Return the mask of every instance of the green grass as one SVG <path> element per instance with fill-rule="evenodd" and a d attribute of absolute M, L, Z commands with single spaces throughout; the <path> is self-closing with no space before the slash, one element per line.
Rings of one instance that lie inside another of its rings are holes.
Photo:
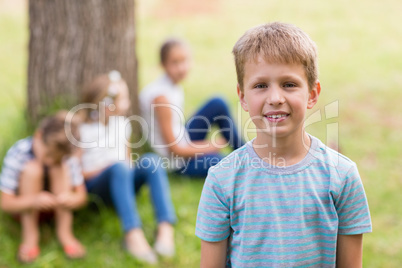
<path fill-rule="evenodd" d="M 364 236 L 364 267 L 402 267 L 402 196 L 399 191 L 402 187 L 401 115 L 402 83 L 402 30 L 399 19 L 402 2 L 398 0 L 334 1 L 296 1 L 224 0 L 186 1 L 138 0 L 137 4 L 138 54 L 140 67 L 139 74 L 141 87 L 158 77 L 161 71 L 158 65 L 158 46 L 165 37 L 172 35 L 188 39 L 193 51 L 193 66 L 191 74 L 184 84 L 186 95 L 186 114 L 190 114 L 205 100 L 218 92 L 226 97 L 232 105 L 233 113 L 244 123 L 248 116 L 243 112 L 237 113 L 238 103 L 235 92 L 236 81 L 231 50 L 238 37 L 249 27 L 265 22 L 277 20 L 296 24 L 310 34 L 319 47 L 320 80 L 323 88 L 318 105 L 312 112 L 323 109 L 328 104 L 338 100 L 340 114 L 338 118 L 323 121 L 307 127 L 310 133 L 326 140 L 326 124 L 335 122 L 339 123 L 339 138 L 343 153 L 356 162 L 363 180 L 370 205 L 374 232 Z M 26 8 L 17 1 L 3 0 L 0 4 L 0 95 L 1 128 L 0 145 L 0 160 L 6 149 L 18 139 L 29 134 L 24 116 L 26 102 L 25 98 L 28 30 Z M 75 226 L 76 234 L 88 248 L 88 257 L 81 261 L 67 261 L 53 236 L 53 228 L 46 225 L 42 227 L 42 255 L 33 267 L 121 267 L 138 264 L 120 249 L 121 234 L 118 221 L 113 211 L 101 206 L 100 211 L 85 209 L 76 214 Z M 172 195 L 179 221 L 176 227 L 177 255 L 173 260 L 164 260 L 160 267 L 198 267 L 200 242 L 194 235 L 194 229 L 197 206 L 203 182 L 170 175 Z M 19 240 L 19 226 L 5 214 L 0 213 L 0 267 L 18 267 L 15 256 Z M 152 242 L 155 226 L 146 190 L 139 197 L 138 203 L 147 237 Z M 3 7 L 7 2 L 17 2 Z"/>

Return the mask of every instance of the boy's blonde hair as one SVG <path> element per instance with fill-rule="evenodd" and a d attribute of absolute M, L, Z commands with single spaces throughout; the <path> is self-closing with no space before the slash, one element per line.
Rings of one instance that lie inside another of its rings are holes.
<path fill-rule="evenodd" d="M 241 90 L 243 91 L 244 67 L 247 61 L 252 60 L 256 60 L 260 55 L 268 62 L 273 63 L 300 64 L 304 67 L 310 91 L 313 88 L 318 77 L 317 49 L 315 44 L 308 35 L 299 28 L 293 25 L 279 22 L 275 22 L 257 26 L 250 29 L 237 41 L 232 51 L 234 55 L 238 82 Z"/>
<path fill-rule="evenodd" d="M 49 116 L 42 120 L 38 128 L 44 143 L 47 147 L 51 153 L 55 163 L 60 163 L 64 156 L 68 156 L 74 153 L 77 148 L 71 143 L 66 134 L 65 129 L 65 124 L 70 125 L 71 133 L 75 139 L 79 140 L 78 121 L 76 120 L 66 121 L 67 111 L 62 110 L 51 116 Z"/>

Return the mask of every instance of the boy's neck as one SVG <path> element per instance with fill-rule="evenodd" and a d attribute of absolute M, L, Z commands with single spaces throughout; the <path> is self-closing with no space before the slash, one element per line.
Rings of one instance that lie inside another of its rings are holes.
<path fill-rule="evenodd" d="M 309 136 L 304 130 L 298 131 L 288 136 L 284 137 L 274 137 L 269 135 L 265 133 L 259 133 L 253 143 L 253 147 L 258 156 L 271 165 L 280 166 L 282 167 L 296 164 L 304 159 L 311 145 L 311 141 Z"/>

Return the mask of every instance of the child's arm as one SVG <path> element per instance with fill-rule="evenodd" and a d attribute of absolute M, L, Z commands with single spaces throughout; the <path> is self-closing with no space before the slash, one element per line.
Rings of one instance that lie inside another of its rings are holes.
<path fill-rule="evenodd" d="M 201 268 L 221 268 L 225 267 L 227 256 L 228 242 L 230 238 L 231 232 L 230 220 L 231 214 L 229 205 L 227 201 L 228 199 L 224 194 L 219 181 L 213 173 L 212 169 L 209 169 L 207 177 L 204 184 L 201 196 L 197 215 L 196 228 L 195 234 L 201 239 Z"/>
<path fill-rule="evenodd" d="M 46 191 L 42 191 L 33 195 L 21 196 L 10 194 L 1 191 L 1 209 L 6 212 L 11 213 L 18 213 L 33 209 L 38 210 L 49 210 L 54 208 L 58 204 L 53 194 Z"/>
<path fill-rule="evenodd" d="M 339 222 L 338 227 L 337 250 L 336 259 L 337 267 L 362 267 L 363 245 L 362 247 L 364 233 L 370 233 L 372 230 L 371 218 L 367 200 L 363 185 L 358 171 L 356 166 L 353 162 L 352 165 L 346 173 L 346 170 L 342 170 L 343 174 L 342 184 L 334 188 L 335 190 L 334 200 Z M 343 165 L 338 165 L 339 167 Z"/>
<path fill-rule="evenodd" d="M 72 191 L 66 192 L 58 195 L 57 198 L 58 205 L 70 210 L 74 210 L 80 208 L 86 204 L 87 200 L 87 192 L 84 184 L 80 184 L 82 185 L 76 186 L 74 187 Z"/>
<path fill-rule="evenodd" d="M 338 235 L 337 245 L 336 264 L 336 268 L 349 268 L 347 267 L 362 268 L 362 263 L 363 247 L 362 245 L 363 237 L 362 233 L 357 235 Z"/>
<path fill-rule="evenodd" d="M 162 136 L 168 146 L 170 151 L 179 156 L 186 157 L 192 157 L 199 153 L 211 153 L 218 152 L 220 148 L 222 142 L 216 145 L 214 143 L 207 141 L 192 142 L 193 144 L 199 146 L 185 146 L 179 145 L 174 135 L 171 122 L 172 122 L 172 110 L 168 105 L 170 104 L 166 97 L 160 96 L 155 99 L 153 104 L 160 105 L 154 108 L 157 121 L 159 125 Z M 174 112 L 178 111 L 173 111 Z"/>
<path fill-rule="evenodd" d="M 50 177 L 54 184 L 58 184 L 59 187 L 54 187 L 53 191 L 55 191 L 58 205 L 62 207 L 70 210 L 74 210 L 79 208 L 85 205 L 87 201 L 87 193 L 86 188 L 83 181 L 82 171 L 77 158 L 73 158 L 68 160 L 71 162 L 65 162 L 59 167 L 55 166 L 49 170 Z"/>
<path fill-rule="evenodd" d="M 227 243 L 228 239 L 224 239 L 224 240 L 217 242 L 209 242 L 202 240 L 201 241 L 201 263 L 200 267 L 203 268 L 224 268 L 225 266 L 227 254 Z"/>

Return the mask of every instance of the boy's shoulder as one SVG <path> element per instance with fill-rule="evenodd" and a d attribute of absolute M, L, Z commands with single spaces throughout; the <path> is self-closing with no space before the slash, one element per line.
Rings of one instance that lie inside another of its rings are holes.
<path fill-rule="evenodd" d="M 4 158 L 2 167 L 0 175 L 0 190 L 7 193 L 14 194 L 18 186 L 18 181 L 19 175 L 22 170 L 27 162 L 34 158 L 34 155 L 32 149 L 32 137 L 27 137 L 29 138 L 22 139 L 16 142 L 7 152 Z"/>
<path fill-rule="evenodd" d="M 146 85 L 140 92 L 139 95 L 140 98 L 145 98 L 149 95 L 151 95 L 156 94 L 161 92 L 166 93 L 165 91 L 171 87 L 171 86 L 168 79 L 167 80 L 166 74 L 162 75 L 160 77 Z"/>
<path fill-rule="evenodd" d="M 20 169 L 17 167 L 21 167 L 28 161 L 35 158 L 32 147 L 33 143 L 33 141 L 32 137 L 27 137 L 16 142 L 9 148 L 5 156 L 4 155 L 2 170 L 7 169 L 7 167 L 12 167 L 15 169 Z"/>
<path fill-rule="evenodd" d="M 209 169 L 208 174 L 209 176 L 213 176 L 218 179 L 230 178 L 234 178 L 242 174 L 247 171 L 250 167 L 249 165 L 253 158 L 250 154 L 250 147 L 252 150 L 252 141 L 249 141 L 239 148 L 235 150 L 228 155 L 223 158 L 219 163 Z"/>
<path fill-rule="evenodd" d="M 293 166 L 278 168 L 269 165 L 256 155 L 252 146 L 252 140 L 223 158 L 218 164 L 209 169 L 209 176 L 213 176 L 218 180 L 226 180 L 230 179 L 235 180 L 239 177 L 243 177 L 251 173 L 261 172 L 281 175 L 300 172 L 310 172 L 312 171 L 323 174 L 330 174 L 342 180 L 352 171 L 358 171 L 355 162 L 335 150 L 328 147 L 322 141 L 315 137 L 310 135 L 311 139 L 311 146 L 305 158 L 299 163 Z"/>
<path fill-rule="evenodd" d="M 9 156 L 13 157 L 13 156 L 22 154 L 26 154 L 31 156 L 34 157 L 32 149 L 33 141 L 31 136 L 19 140 L 12 145 L 7 152 L 6 157 Z"/>
<path fill-rule="evenodd" d="M 327 172 L 334 171 L 338 173 L 340 177 L 344 177 L 352 170 L 357 169 L 356 163 L 349 158 L 337 151 L 331 148 L 326 145 L 319 139 L 315 137 L 310 135 L 312 142 L 312 146 L 309 151 L 309 152 L 314 158 L 316 162 L 315 165 L 312 165 L 311 168 L 318 167 Z"/>

